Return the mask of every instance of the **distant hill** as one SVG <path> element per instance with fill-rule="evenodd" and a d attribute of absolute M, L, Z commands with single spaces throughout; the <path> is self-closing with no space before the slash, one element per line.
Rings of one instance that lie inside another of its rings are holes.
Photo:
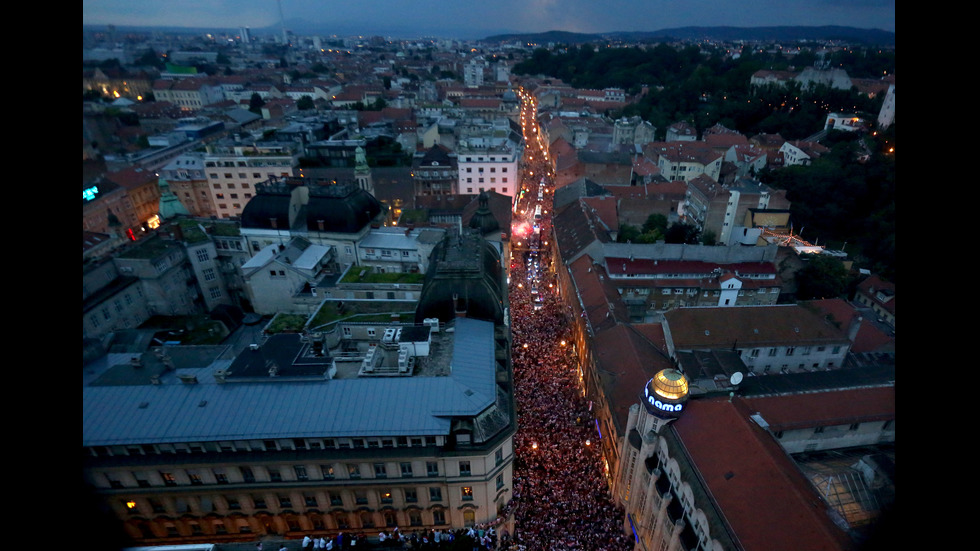
<path fill-rule="evenodd" d="M 891 46 L 895 45 L 895 33 L 878 29 L 863 29 L 841 26 L 773 26 L 771 27 L 684 27 L 651 31 L 594 33 L 590 34 L 559 31 L 551 31 L 539 33 L 515 33 L 490 36 L 483 40 L 490 42 L 512 42 L 517 41 L 541 44 L 553 43 L 577 44 L 613 40 L 619 40 L 635 42 L 642 41 L 688 40 L 710 39 L 728 41 L 779 41 L 786 42 L 806 40 L 834 40 L 871 45 Z"/>

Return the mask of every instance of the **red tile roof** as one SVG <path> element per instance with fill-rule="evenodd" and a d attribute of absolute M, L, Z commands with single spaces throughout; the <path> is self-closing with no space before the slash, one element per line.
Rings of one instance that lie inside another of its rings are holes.
<path fill-rule="evenodd" d="M 854 423 L 887 421 L 895 419 L 895 386 L 875 388 L 866 388 L 786 395 L 744 398 L 746 405 L 754 412 L 758 412 L 773 432 L 803 428 L 813 428 L 821 426 L 848 425 Z"/>
<path fill-rule="evenodd" d="M 774 262 L 760 262 L 720 263 L 714 262 L 687 260 L 659 260 L 651 259 L 606 257 L 606 266 L 610 276 L 619 276 L 633 274 L 653 275 L 674 274 L 700 274 L 704 276 L 710 275 L 714 269 L 723 267 L 726 272 L 737 272 L 743 275 L 776 275 L 776 268 Z"/>
<path fill-rule="evenodd" d="M 827 512 L 829 507 L 813 489 L 790 458 L 769 433 L 748 418 L 755 410 L 737 397 L 731 402 L 726 398 L 689 400 L 683 415 L 668 428 L 677 435 L 708 492 L 717 504 L 738 543 L 746 551 L 792 550 L 797 551 L 837 551 L 853 547 L 847 535 L 833 523 Z"/>
<path fill-rule="evenodd" d="M 601 196 L 597 197 L 585 197 L 580 200 L 592 209 L 599 219 L 603 223 L 612 231 L 618 231 L 619 227 L 617 211 L 616 199 L 612 197 L 606 197 Z"/>
<path fill-rule="evenodd" d="M 769 346 L 777 344 L 802 346 L 811 345 L 842 345 L 848 343 L 846 331 L 836 327 L 821 316 L 805 308 L 795 305 L 778 305 L 774 306 L 728 307 L 691 307 L 674 309 L 663 314 L 676 348 L 682 350 L 720 348 L 731 348 L 735 342 L 744 347 Z"/>

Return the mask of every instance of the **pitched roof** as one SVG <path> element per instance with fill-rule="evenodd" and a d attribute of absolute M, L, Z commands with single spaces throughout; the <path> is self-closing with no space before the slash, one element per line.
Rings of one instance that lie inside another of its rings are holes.
<path fill-rule="evenodd" d="M 664 314 L 666 324 L 669 329 L 675 348 L 679 350 L 721 348 L 731 348 L 735 343 L 739 346 L 763 346 L 792 343 L 799 345 L 841 344 L 848 343 L 846 333 L 810 310 L 797 305 L 777 305 L 772 306 L 714 307 L 690 307 L 673 309 Z"/>
<path fill-rule="evenodd" d="M 805 428 L 836 425 L 849 425 L 855 423 L 888 421 L 896 418 L 896 394 L 894 385 L 885 385 L 874 388 L 863 388 L 771 396 L 745 397 L 744 401 L 751 410 L 759 413 L 773 432 Z"/>
<path fill-rule="evenodd" d="M 595 333 L 593 353 L 597 366 L 597 373 L 614 423 L 619 435 L 625 434 L 629 413 L 629 408 L 636 403 L 645 384 L 661 370 L 673 367 L 666 353 L 659 349 L 641 333 L 627 323 L 619 323 L 609 328 Z"/>
<path fill-rule="evenodd" d="M 727 398 L 689 400 L 684 415 L 668 426 L 669 436 L 680 441 L 694 469 L 733 533 L 733 537 L 745 551 L 761 551 L 773 549 L 792 549 L 802 551 L 837 551 L 851 547 L 849 538 L 830 518 L 827 505 L 803 476 L 799 469 L 768 432 L 749 419 L 754 410 L 739 397 L 731 401 Z"/>

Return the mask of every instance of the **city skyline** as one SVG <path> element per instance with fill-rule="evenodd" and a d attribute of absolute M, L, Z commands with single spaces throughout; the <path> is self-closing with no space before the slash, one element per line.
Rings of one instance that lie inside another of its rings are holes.
<path fill-rule="evenodd" d="M 479 38 L 493 34 L 542 32 L 554 30 L 584 33 L 627 31 L 648 31 L 691 26 L 725 26 L 742 27 L 835 25 L 895 32 L 895 0 L 760 0 L 745 4 L 719 0 L 657 0 L 639 2 L 635 0 L 503 0 L 490 4 L 472 1 L 420 0 L 416 2 L 373 0 L 356 4 L 340 3 L 332 6 L 326 2 L 307 0 L 253 0 L 200 2 L 180 0 L 164 3 L 133 3 L 120 0 L 83 0 L 83 25 L 98 25 L 232 29 L 246 27 L 254 29 L 278 29 L 281 23 L 280 10 L 287 29 L 297 34 L 308 34 L 313 29 L 324 34 L 434 35 L 450 38 Z"/>

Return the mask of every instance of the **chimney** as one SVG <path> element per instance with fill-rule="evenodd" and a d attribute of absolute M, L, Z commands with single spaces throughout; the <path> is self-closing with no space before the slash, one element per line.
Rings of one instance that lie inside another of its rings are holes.
<path fill-rule="evenodd" d="M 862 316 L 858 315 L 853 317 L 850 325 L 848 328 L 848 339 L 853 343 L 855 340 L 863 320 Z"/>

